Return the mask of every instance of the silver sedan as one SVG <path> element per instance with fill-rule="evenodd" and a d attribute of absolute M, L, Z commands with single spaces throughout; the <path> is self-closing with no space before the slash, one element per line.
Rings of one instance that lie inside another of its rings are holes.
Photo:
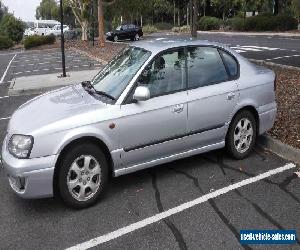
<path fill-rule="evenodd" d="M 67 205 L 78 208 L 88 207 L 96 202 L 105 190 L 110 176 L 118 176 L 197 154 L 225 147 L 232 157 L 239 159 L 247 157 L 253 150 L 257 136 L 273 127 L 277 109 L 275 98 L 276 77 L 273 71 L 253 64 L 234 51 L 221 44 L 192 40 L 172 41 L 164 40 L 138 42 L 124 50 L 99 72 L 91 82 L 85 82 L 50 92 L 31 100 L 20 107 L 12 116 L 2 148 L 2 159 L 11 188 L 22 198 L 39 198 L 60 195 Z"/>

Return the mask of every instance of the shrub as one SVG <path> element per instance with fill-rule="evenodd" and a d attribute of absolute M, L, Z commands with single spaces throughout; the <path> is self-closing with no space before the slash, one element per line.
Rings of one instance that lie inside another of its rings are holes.
<path fill-rule="evenodd" d="M 245 30 L 248 31 L 271 31 L 276 30 L 276 22 L 274 18 L 275 17 L 263 16 L 254 16 L 245 19 Z"/>
<path fill-rule="evenodd" d="M 172 25 L 172 24 L 164 22 L 159 22 L 161 23 L 156 23 L 155 26 L 158 30 L 171 30 L 173 26 Z"/>
<path fill-rule="evenodd" d="M 174 27 L 172 28 L 172 32 L 179 33 L 186 33 L 191 32 L 191 29 L 189 25 L 184 25 L 186 26 L 178 27 Z"/>
<path fill-rule="evenodd" d="M 54 44 L 56 39 L 54 35 L 51 35 L 47 36 L 32 36 L 26 37 L 24 41 L 24 45 L 25 49 L 29 49 L 35 47 L 47 44 Z"/>
<path fill-rule="evenodd" d="M 158 31 L 156 27 L 152 25 L 146 25 L 144 26 L 143 27 L 143 32 L 147 34 L 147 33 L 150 34 L 148 33 L 153 33 Z"/>
<path fill-rule="evenodd" d="M 189 25 L 185 25 L 185 26 L 180 27 L 180 32 L 187 33 L 187 32 L 191 32 L 191 29 Z"/>
<path fill-rule="evenodd" d="M 13 46 L 13 42 L 8 36 L 0 35 L 0 50 L 5 49 L 7 49 Z"/>
<path fill-rule="evenodd" d="M 296 19 L 292 17 L 288 16 L 278 16 L 276 17 L 277 29 L 279 31 L 284 31 L 297 29 L 298 23 Z"/>
<path fill-rule="evenodd" d="M 179 33 L 180 31 L 180 27 L 173 27 L 172 30 L 172 32 Z"/>
<path fill-rule="evenodd" d="M 21 20 L 17 19 L 12 15 L 10 14 L 6 14 L 1 21 L 0 25 L 1 33 L 5 34 L 6 35 L 13 41 L 17 43 L 21 41 L 23 37 L 23 34 L 25 30 L 25 25 Z"/>
<path fill-rule="evenodd" d="M 221 23 L 222 25 L 222 20 L 219 19 L 215 17 L 205 16 L 200 19 L 198 23 L 198 28 L 201 30 L 216 30 L 220 29 Z"/>
<path fill-rule="evenodd" d="M 244 31 L 245 29 L 245 19 L 243 18 L 237 17 L 233 17 L 235 18 L 228 19 L 228 25 L 230 28 L 230 29 L 238 31 Z"/>
<path fill-rule="evenodd" d="M 236 17 L 231 19 L 230 18 L 228 22 L 231 28 L 231 29 L 239 31 L 283 31 L 295 29 L 297 28 L 297 20 L 294 18 L 287 16 L 281 16 L 263 15 L 259 15 L 261 16 L 256 16 L 245 18 L 238 18 Z"/>

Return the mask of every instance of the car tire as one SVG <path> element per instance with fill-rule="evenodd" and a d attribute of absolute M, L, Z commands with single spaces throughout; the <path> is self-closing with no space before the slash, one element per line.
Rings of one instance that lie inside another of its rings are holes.
<path fill-rule="evenodd" d="M 139 41 L 140 39 L 140 38 L 139 34 L 136 34 L 134 38 L 134 41 Z"/>
<path fill-rule="evenodd" d="M 65 153 L 60 163 L 58 177 L 59 192 L 62 199 L 67 206 L 78 209 L 89 207 L 95 204 L 103 194 L 107 186 L 108 180 L 108 163 L 106 157 L 101 148 L 94 144 L 84 143 L 83 144 L 77 145 L 73 147 Z"/>
<path fill-rule="evenodd" d="M 226 138 L 226 147 L 227 151 L 233 158 L 238 159 L 243 159 L 247 157 L 253 150 L 256 142 L 257 132 L 256 121 L 254 116 L 249 110 L 243 110 L 235 115 L 229 127 Z"/>
<path fill-rule="evenodd" d="M 114 43 L 115 42 L 118 42 L 119 39 L 117 35 L 116 34 L 113 38 Z"/>

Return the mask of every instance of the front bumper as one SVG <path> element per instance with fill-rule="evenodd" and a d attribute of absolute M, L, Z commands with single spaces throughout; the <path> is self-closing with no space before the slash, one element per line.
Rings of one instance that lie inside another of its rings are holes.
<path fill-rule="evenodd" d="M 14 157 L 7 151 L 6 147 L 6 143 L 4 140 L 2 151 L 2 164 L 9 181 L 9 184 L 16 194 L 23 198 L 33 199 L 34 198 L 44 198 L 53 196 L 53 185 L 54 167 L 57 159 L 56 155 L 38 158 L 28 159 L 18 159 Z"/>

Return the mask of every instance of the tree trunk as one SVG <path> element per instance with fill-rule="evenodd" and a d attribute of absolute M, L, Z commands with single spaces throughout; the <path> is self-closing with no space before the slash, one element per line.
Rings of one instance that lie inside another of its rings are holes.
<path fill-rule="evenodd" d="M 206 0 L 204 0 L 203 3 L 203 16 L 206 16 Z"/>
<path fill-rule="evenodd" d="M 179 28 L 181 24 L 180 23 L 180 9 L 178 9 L 178 26 Z"/>
<path fill-rule="evenodd" d="M 98 14 L 99 30 L 99 43 L 100 47 L 105 47 L 105 43 L 104 30 L 104 24 L 103 7 L 102 0 L 98 0 Z"/>
<path fill-rule="evenodd" d="M 176 9 L 175 0 L 173 0 L 173 8 L 174 6 L 173 13 L 173 19 L 174 17 L 173 22 L 174 20 L 173 25 L 175 28 L 176 24 Z"/>
<path fill-rule="evenodd" d="M 192 37 L 197 37 L 197 29 L 198 13 L 198 0 L 192 0 L 191 2 L 191 6 L 192 22 L 191 33 Z"/>
<path fill-rule="evenodd" d="M 187 12 L 187 27 L 189 24 L 189 5 L 188 3 Z"/>
<path fill-rule="evenodd" d="M 279 0 L 275 0 L 274 3 L 274 15 L 278 15 L 279 11 Z"/>
<path fill-rule="evenodd" d="M 82 41 L 87 41 L 88 39 L 88 23 L 87 21 L 83 21 L 82 24 Z"/>

